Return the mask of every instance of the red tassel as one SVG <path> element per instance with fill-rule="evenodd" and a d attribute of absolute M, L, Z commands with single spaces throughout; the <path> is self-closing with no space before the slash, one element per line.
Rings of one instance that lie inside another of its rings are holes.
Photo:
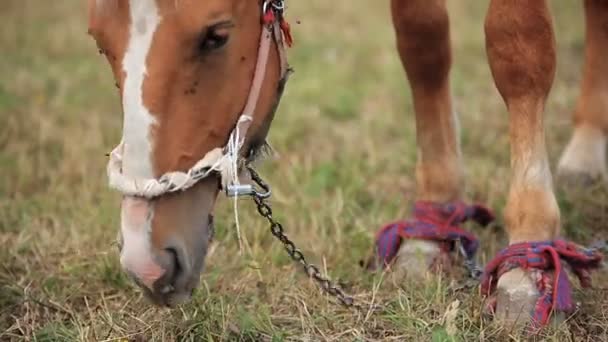
<path fill-rule="evenodd" d="M 291 29 L 289 24 L 285 19 L 281 20 L 280 27 L 283 33 L 285 41 L 288 47 L 292 47 L 293 43 L 293 38 L 291 34 Z"/>
<path fill-rule="evenodd" d="M 276 17 L 273 10 L 269 10 L 264 14 L 263 19 L 264 24 L 268 25 L 274 23 L 276 19 Z"/>

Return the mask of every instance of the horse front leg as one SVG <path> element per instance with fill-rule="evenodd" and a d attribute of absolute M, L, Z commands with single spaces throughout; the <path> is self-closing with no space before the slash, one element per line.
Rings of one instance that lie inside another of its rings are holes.
<path fill-rule="evenodd" d="M 496 86 L 504 100 L 510 114 L 511 178 L 510 190 L 504 214 L 510 245 L 534 241 L 551 241 L 557 236 L 560 226 L 560 213 L 553 191 L 552 178 L 545 145 L 545 135 L 543 123 L 545 103 L 554 79 L 556 60 L 554 36 L 550 14 L 545 0 L 521 1 L 491 0 L 485 23 L 486 47 L 490 66 Z M 528 312 L 532 312 L 539 293 L 531 276 L 520 267 L 501 274 L 497 284 L 497 317 L 506 321 L 529 320 Z"/>
<path fill-rule="evenodd" d="M 377 242 L 379 261 L 385 266 L 391 266 L 398 278 L 404 275 L 416 279 L 423 278 L 433 266 L 445 267 L 450 265 L 449 252 L 458 234 L 466 235 L 468 250 L 473 255 L 477 247 L 477 241 L 456 226 L 473 215 L 474 209 L 461 203 L 463 191 L 463 170 L 458 133 L 458 120 L 452 107 L 449 77 L 452 60 L 449 21 L 445 0 L 391 0 L 392 14 L 399 54 L 411 88 L 416 121 L 417 154 L 416 176 L 417 196 L 412 220 L 395 222 L 385 226 L 378 235 Z"/>
<path fill-rule="evenodd" d="M 495 83 L 507 106 L 510 116 L 511 166 L 512 170 L 510 190 L 504 214 L 510 244 L 487 266 L 482 282 L 482 291 L 486 294 L 496 291 L 496 317 L 506 322 L 530 322 L 534 328 L 549 323 L 549 316 L 554 312 L 571 312 L 574 308 L 569 280 L 564 265 L 569 264 L 584 286 L 589 284 L 588 270 L 598 267 L 601 259 L 597 252 L 585 249 L 557 238 L 560 230 L 560 213 L 554 194 L 550 169 L 547 155 L 543 122 L 545 103 L 554 79 L 556 60 L 554 36 L 550 14 L 545 0 L 526 1 L 491 0 L 485 24 L 487 54 Z"/>

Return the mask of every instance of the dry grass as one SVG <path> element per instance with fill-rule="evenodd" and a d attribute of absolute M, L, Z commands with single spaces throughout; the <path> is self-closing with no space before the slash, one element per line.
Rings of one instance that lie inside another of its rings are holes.
<path fill-rule="evenodd" d="M 274 208 L 289 233 L 306 254 L 363 301 L 378 300 L 386 305 L 385 311 L 362 317 L 338 306 L 316 289 L 291 263 L 248 202 L 241 204 L 241 221 L 252 252 L 239 256 L 228 203 L 224 201 L 217 216 L 218 236 L 207 263 L 202 286 L 192 303 L 171 311 L 151 307 L 119 270 L 114 240 L 118 225 L 118 196 L 105 188 L 105 154 L 120 138 L 121 123 L 117 97 L 109 71 L 85 33 L 83 1 L 63 0 L 46 1 L 4 0 L 0 2 L 0 247 L 0 340 L 64 341 L 69 340 L 326 340 L 330 341 L 415 340 L 425 341 L 518 340 L 521 335 L 479 318 L 482 305 L 475 289 L 455 291 L 452 280 L 433 277 L 425 287 L 399 283 L 363 272 L 357 263 L 369 253 L 375 231 L 383 222 L 406 216 L 414 193 L 413 172 L 415 148 L 410 96 L 394 48 L 387 3 L 361 0 L 337 1 L 311 0 L 290 2 L 290 18 L 303 22 L 295 27 L 296 46 L 289 54 L 296 71 L 269 136 L 279 156 L 262 164 L 261 171 L 274 187 Z M 486 1 L 451 2 L 456 62 L 452 79 L 463 128 L 463 147 L 468 173 L 468 198 L 484 202 L 501 212 L 509 180 L 507 128 L 507 115 L 490 77 L 483 47 L 482 24 Z M 553 165 L 569 134 L 569 115 L 576 99 L 582 53 L 582 11 L 577 1 L 555 0 L 556 28 L 559 35 L 559 71 L 547 111 L 549 148 Z M 597 290 L 575 293 L 581 309 L 565 323 L 547 333 L 547 340 L 608 341 L 606 275 L 596 276 Z M 604 235 L 608 210 L 607 191 L 599 187 L 577 194 L 559 193 L 565 234 L 582 243 Z M 506 241 L 499 224 L 485 230 L 472 227 L 482 238 L 481 262 L 487 261 Z M 445 311 L 457 299 L 462 303 L 450 323 L 443 319 Z"/>

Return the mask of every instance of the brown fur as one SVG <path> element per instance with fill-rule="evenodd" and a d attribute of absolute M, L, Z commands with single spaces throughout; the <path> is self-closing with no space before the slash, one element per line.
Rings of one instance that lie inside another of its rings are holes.
<path fill-rule="evenodd" d="M 543 121 L 544 105 L 554 79 L 556 60 L 554 39 L 550 15 L 545 1 L 524 2 L 493 0 L 490 4 L 485 25 L 487 53 L 495 83 L 509 110 L 510 116 L 511 163 L 513 170 L 511 189 L 505 212 L 508 233 L 511 241 L 542 240 L 554 238 L 559 230 L 559 214 L 551 186 L 551 176 L 549 172 L 545 144 Z M 539 172 L 535 168 L 540 163 L 547 163 L 547 171 L 541 175 L 530 174 Z"/>
<path fill-rule="evenodd" d="M 451 55 L 448 16 L 444 0 L 436 0 L 432 1 L 420 0 L 413 1 L 393 0 L 392 5 L 393 20 L 397 36 L 397 46 L 412 89 L 416 117 L 417 141 L 419 152 L 416 174 L 418 189 L 418 199 L 442 202 L 457 200 L 462 194 L 463 178 L 455 120 L 452 107 L 449 86 L 449 72 L 451 65 Z"/>

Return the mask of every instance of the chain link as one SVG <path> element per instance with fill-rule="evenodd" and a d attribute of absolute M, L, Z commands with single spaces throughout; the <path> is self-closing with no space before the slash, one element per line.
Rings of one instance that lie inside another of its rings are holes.
<path fill-rule="evenodd" d="M 473 256 L 469 256 L 464 247 L 462 241 L 457 241 L 458 245 L 458 250 L 463 258 L 463 266 L 467 271 L 467 275 L 471 280 L 478 281 L 482 274 L 484 270 L 479 265 Z"/>
<path fill-rule="evenodd" d="M 270 187 L 259 175 L 254 169 L 248 166 L 248 170 L 254 183 L 261 188 L 264 192 L 252 191 L 246 194 L 250 195 L 256 204 L 258 213 L 268 221 L 272 235 L 280 241 L 293 261 L 301 265 L 305 273 L 316 282 L 321 289 L 338 300 L 343 306 L 361 311 L 367 310 L 372 311 L 378 310 L 381 306 L 376 304 L 368 307 L 356 302 L 354 298 L 343 291 L 340 286 L 327 277 L 323 276 L 319 268 L 315 265 L 308 262 L 303 254 L 286 235 L 282 224 L 274 219 L 272 208 L 266 201 L 270 196 Z M 467 271 L 470 280 L 458 288 L 468 288 L 477 285 L 480 277 L 483 271 L 474 258 L 468 256 L 460 242 L 458 248 L 464 259 L 464 266 Z"/>
<path fill-rule="evenodd" d="M 305 273 L 317 283 L 321 289 L 338 300 L 343 306 L 360 310 L 365 309 L 362 305 L 356 302 L 354 298 L 343 291 L 340 286 L 327 277 L 323 276 L 319 268 L 315 265 L 308 262 L 303 254 L 286 235 L 282 224 L 275 220 L 273 216 L 273 212 L 271 207 L 266 201 L 267 197 L 265 198 L 254 193 L 252 197 L 257 206 L 258 213 L 269 222 L 272 235 L 280 241 L 293 261 L 301 265 Z M 268 191 L 269 187 L 261 178 L 254 169 L 248 167 L 252 180 L 263 189 Z"/>

